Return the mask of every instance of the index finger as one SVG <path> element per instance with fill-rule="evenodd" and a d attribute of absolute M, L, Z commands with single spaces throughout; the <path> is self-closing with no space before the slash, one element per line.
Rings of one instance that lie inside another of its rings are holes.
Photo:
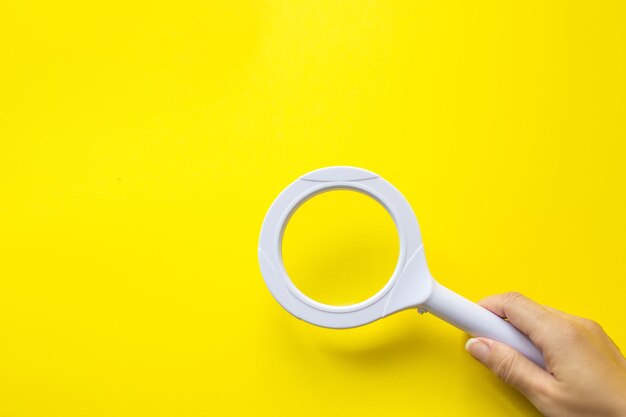
<path fill-rule="evenodd" d="M 536 346 L 542 349 L 547 338 L 549 336 L 557 318 L 556 314 L 550 311 L 541 305 L 519 293 L 515 292 L 506 293 L 490 296 L 478 302 L 482 306 L 497 315 L 506 319 L 512 324 L 527 335 Z"/>

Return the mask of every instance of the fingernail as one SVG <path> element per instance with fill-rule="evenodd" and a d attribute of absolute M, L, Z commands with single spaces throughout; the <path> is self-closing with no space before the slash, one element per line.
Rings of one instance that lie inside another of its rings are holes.
<path fill-rule="evenodd" d="M 486 360 L 489 353 L 489 346 L 485 343 L 479 340 L 474 338 L 470 338 L 465 344 L 465 348 L 473 357 L 483 363 Z"/>

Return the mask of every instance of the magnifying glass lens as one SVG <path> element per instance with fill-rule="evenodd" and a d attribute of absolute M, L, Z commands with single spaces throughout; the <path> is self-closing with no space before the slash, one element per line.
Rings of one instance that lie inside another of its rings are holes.
<path fill-rule="evenodd" d="M 324 304 L 338 306 L 354 304 L 366 300 L 378 292 L 391 277 L 398 261 L 399 251 L 399 239 L 395 224 L 386 209 L 372 198 L 359 192 L 344 190 L 333 190 L 315 196 L 303 204 L 292 216 L 287 226 L 283 237 L 282 250 L 283 261 L 288 275 L 295 286 L 303 293 L 314 300 Z"/>

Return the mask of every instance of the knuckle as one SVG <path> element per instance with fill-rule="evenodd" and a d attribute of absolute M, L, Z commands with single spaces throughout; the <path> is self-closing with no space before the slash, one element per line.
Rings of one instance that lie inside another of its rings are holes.
<path fill-rule="evenodd" d="M 496 360 L 494 364 L 493 369 L 496 375 L 504 382 L 508 384 L 514 383 L 515 377 L 515 372 L 514 374 L 515 366 L 515 358 L 510 355 L 503 355 Z"/>
<path fill-rule="evenodd" d="M 576 341 L 582 337 L 583 333 L 583 326 L 578 323 L 572 321 L 568 321 L 563 323 L 561 327 L 560 332 L 561 336 L 566 340 Z"/>
<path fill-rule="evenodd" d="M 525 297 L 524 296 L 524 295 L 519 292 L 515 291 L 511 291 L 504 294 L 505 297 L 508 302 L 511 303 L 515 302 Z"/>
<path fill-rule="evenodd" d="M 585 318 L 582 318 L 581 321 L 582 325 L 588 329 L 589 330 L 596 332 L 603 331 L 603 329 L 601 325 L 597 322 L 593 320 Z"/>

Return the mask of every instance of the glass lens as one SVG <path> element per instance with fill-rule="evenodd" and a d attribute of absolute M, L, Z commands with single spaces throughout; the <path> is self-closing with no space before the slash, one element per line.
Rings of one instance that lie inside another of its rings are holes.
<path fill-rule="evenodd" d="M 316 196 L 304 203 L 294 214 L 287 225 L 283 239 L 282 249 L 283 261 L 287 272 L 295 286 L 310 298 L 322 303 L 336 306 L 354 304 L 368 299 L 380 290 L 392 276 L 399 256 L 399 240 L 395 224 L 386 209 L 372 198 L 359 192 L 343 190 L 334 190 Z"/>

